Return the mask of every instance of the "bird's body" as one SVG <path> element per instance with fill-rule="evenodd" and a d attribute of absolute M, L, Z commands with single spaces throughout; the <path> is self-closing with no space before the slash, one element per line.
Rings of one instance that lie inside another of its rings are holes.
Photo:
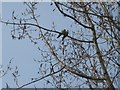
<path fill-rule="evenodd" d="M 68 30 L 65 29 L 60 32 L 62 33 L 59 33 L 58 37 L 56 38 L 58 38 L 62 35 L 63 35 L 62 40 L 62 42 L 67 35 L 68 37 Z"/>

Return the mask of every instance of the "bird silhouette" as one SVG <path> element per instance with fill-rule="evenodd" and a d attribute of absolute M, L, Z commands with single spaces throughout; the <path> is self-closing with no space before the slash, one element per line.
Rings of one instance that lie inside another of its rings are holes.
<path fill-rule="evenodd" d="M 60 32 L 62 33 L 59 33 L 58 37 L 56 38 L 58 38 L 63 35 L 62 40 L 62 42 L 67 35 L 68 37 L 68 30 L 64 29 Z"/>

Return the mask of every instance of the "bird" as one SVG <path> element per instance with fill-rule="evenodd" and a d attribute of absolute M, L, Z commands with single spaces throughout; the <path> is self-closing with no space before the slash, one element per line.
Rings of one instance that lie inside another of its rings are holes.
<path fill-rule="evenodd" d="M 62 40 L 63 41 L 66 36 L 67 38 L 68 34 L 68 30 L 64 29 L 59 33 L 59 34 L 57 38 L 58 38 L 63 35 Z"/>

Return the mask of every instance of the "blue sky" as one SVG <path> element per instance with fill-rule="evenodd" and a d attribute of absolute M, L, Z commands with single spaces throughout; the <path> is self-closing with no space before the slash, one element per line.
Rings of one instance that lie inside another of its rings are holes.
<path fill-rule="evenodd" d="M 37 45 L 32 44 L 29 39 L 19 40 L 13 40 L 10 34 L 10 32 L 12 28 L 11 26 L 6 26 L 4 23 L 2 26 L 2 46 L 3 44 L 2 50 L 3 56 L 2 60 L 3 60 L 4 69 L 6 69 L 6 67 L 9 62 L 9 60 L 13 58 L 12 63 L 12 71 L 16 70 L 15 69 L 15 65 L 16 67 L 17 65 L 19 70 L 20 76 L 18 80 L 19 80 L 19 84 L 22 85 L 30 81 L 32 77 L 36 77 L 38 69 L 38 64 L 34 62 L 33 58 L 40 60 L 38 59 L 42 59 L 41 58 L 40 54 L 37 48 Z M 70 29 L 70 26 L 71 23 L 69 19 L 64 19 L 64 17 L 60 12 L 56 11 L 55 12 L 51 11 L 55 8 L 52 6 L 50 6 L 50 3 L 40 3 L 39 7 L 38 12 L 40 15 L 40 23 L 43 27 L 50 28 L 51 28 L 52 24 L 53 20 L 54 21 L 56 25 L 56 29 L 61 31 L 64 28 L 69 27 L 69 28 L 66 29 Z M 2 12 L 3 20 L 11 20 L 11 14 L 13 10 L 19 15 L 25 8 L 23 5 L 23 3 L 16 3 L 8 2 L 6 3 L 2 3 Z M 6 81 L 10 86 L 11 87 L 16 87 L 16 84 L 15 86 L 14 81 L 10 70 L 7 75 L 3 77 L 2 87 L 6 87 L 5 86 Z M 41 87 L 45 87 L 43 81 L 41 81 L 37 83 L 40 83 Z M 34 85 L 35 84 L 31 85 L 28 87 L 33 87 Z M 36 88 L 37 87 L 39 84 L 36 84 Z M 51 87 L 50 85 L 49 87 Z"/>
<path fill-rule="evenodd" d="M 6 67 L 8 63 L 11 58 L 14 58 L 12 62 L 13 70 L 16 64 L 19 68 L 20 65 L 21 69 L 18 71 L 22 71 L 26 70 L 26 69 L 29 64 L 27 65 L 24 65 L 24 64 L 25 62 L 27 64 L 29 59 L 30 61 L 32 58 L 31 59 L 28 57 L 29 58 L 25 57 L 27 52 L 26 52 L 25 51 L 32 52 L 28 50 L 32 49 L 31 50 L 34 48 L 30 45 L 28 45 L 29 44 L 31 43 L 27 42 L 29 43 L 25 42 L 28 40 L 23 41 L 25 40 L 22 41 L 12 40 L 10 33 L 11 28 L 10 26 L 6 27 L 4 24 L 2 30 L 4 31 L 2 32 L 3 38 L 3 51 L 2 49 L 3 53 L 3 63 L 4 67 Z M 2 3 L 2 13 L 3 19 L 5 18 L 6 20 L 11 19 L 11 12 L 16 9 L 17 12 L 19 10 L 19 11 L 23 8 L 19 9 L 18 10 L 18 8 L 20 4 L 16 3 Z M 9 85 L 10 84 L 11 87 L 15 87 L 14 83 L 13 83 L 13 79 L 10 71 L 4 78 L 3 76 L 3 88 L 5 84 L 6 81 Z M 34 56 L 30 53 L 29 52 L 30 56 Z M 25 68 L 24 66 L 25 66 L 27 67 Z M 11 83 L 12 81 L 12 84 L 9 83 Z M 25 52 L 24 54 L 23 52 L 24 52 Z"/>
<path fill-rule="evenodd" d="M 2 63 L 2 30 L 0 30 L 0 66 Z M 2 3 L 0 1 L 0 18 L 2 14 Z M 0 78 L 0 90 L 2 86 L 1 84 L 2 82 L 1 79 L 3 78 Z M 0 24 L 0 29 L 2 29 L 2 24 Z"/>

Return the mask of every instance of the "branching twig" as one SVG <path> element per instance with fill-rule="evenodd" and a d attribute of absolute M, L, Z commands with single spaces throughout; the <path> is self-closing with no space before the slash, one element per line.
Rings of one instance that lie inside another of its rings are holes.
<path fill-rule="evenodd" d="M 0 21 L 1 22 L 6 24 L 19 25 L 28 25 L 35 26 L 46 31 L 52 32 L 56 33 L 61 34 L 61 32 L 50 30 L 52 29 L 48 29 L 38 25 L 31 23 L 20 23 L 22 24 L 18 23 L 14 23 L 10 22 Z M 71 38 L 72 39 L 80 42 L 89 43 L 93 43 L 93 41 L 89 41 L 81 40 L 74 38 L 68 35 L 67 37 Z"/>
<path fill-rule="evenodd" d="M 64 67 L 62 68 L 61 69 L 57 71 L 46 75 L 38 79 L 25 84 L 16 89 L 17 90 L 21 89 L 22 88 L 29 85 L 39 81 L 45 78 L 53 75 L 59 72 L 63 69 L 64 69 Z"/>

